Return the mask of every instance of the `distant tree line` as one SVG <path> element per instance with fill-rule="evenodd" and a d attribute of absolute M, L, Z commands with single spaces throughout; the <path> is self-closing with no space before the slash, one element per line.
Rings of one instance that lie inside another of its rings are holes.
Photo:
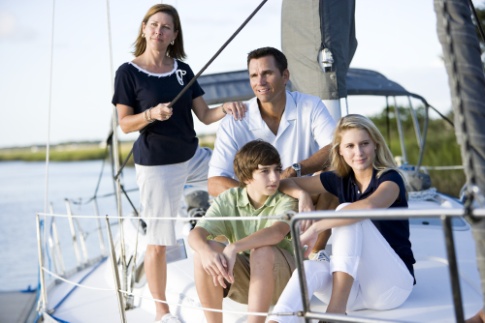
<path fill-rule="evenodd" d="M 448 122 L 442 118 L 429 117 L 429 119 L 423 158 L 421 166 L 462 166 L 460 148 L 456 139 L 454 127 Z M 401 147 L 396 120 L 395 108 L 392 106 L 375 115 L 370 117 L 383 134 L 394 156 L 402 156 Z M 465 182 L 465 176 L 463 170 L 459 169 L 457 170 L 428 170 L 432 180 L 432 185 L 442 192 L 452 196 L 458 197 L 461 189 Z M 414 165 L 418 164 L 419 152 L 420 149 L 412 119 L 408 108 L 398 107 L 399 116 L 401 121 L 405 147 L 407 154 L 408 164 Z M 425 119 L 425 107 L 420 107 L 415 110 L 417 116 L 419 127 L 421 132 L 423 131 Z M 451 110 L 446 116 L 449 120 L 453 120 L 453 113 Z M 433 116 L 432 110 L 429 115 Z"/>

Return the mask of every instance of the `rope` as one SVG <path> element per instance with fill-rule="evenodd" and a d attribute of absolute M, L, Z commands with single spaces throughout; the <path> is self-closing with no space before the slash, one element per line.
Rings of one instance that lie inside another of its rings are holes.
<path fill-rule="evenodd" d="M 60 276 L 44 267 L 40 268 L 46 273 L 47 273 L 58 280 L 62 281 L 69 284 L 77 287 L 81 287 L 87 289 L 95 290 L 100 291 L 113 291 L 113 289 L 109 288 L 103 288 L 84 285 L 80 283 L 69 280 L 61 276 Z"/>
<path fill-rule="evenodd" d="M 297 316 L 298 312 L 271 312 L 267 313 L 263 312 L 234 311 L 228 310 L 223 310 L 211 308 L 203 307 L 199 305 L 193 305 L 183 304 L 172 302 L 162 300 L 144 296 L 131 292 L 126 291 L 121 289 L 117 290 L 112 288 L 103 288 L 82 284 L 82 280 L 83 282 L 91 272 L 83 278 L 78 282 L 73 281 L 60 276 L 44 267 L 40 268 L 46 273 L 57 279 L 73 286 L 76 288 L 78 287 L 90 290 L 111 292 L 115 291 L 126 295 L 140 298 L 146 300 L 178 307 L 183 308 L 190 308 L 199 310 L 215 312 L 220 313 L 230 313 L 239 315 L 266 316 L 270 315 L 283 316 Z M 63 298 L 65 299 L 75 289 L 73 289 Z M 192 299 L 185 296 L 179 300 Z M 52 309 L 56 309 L 61 305 L 59 303 Z M 183 295 L 182 293 L 177 295 Z"/>

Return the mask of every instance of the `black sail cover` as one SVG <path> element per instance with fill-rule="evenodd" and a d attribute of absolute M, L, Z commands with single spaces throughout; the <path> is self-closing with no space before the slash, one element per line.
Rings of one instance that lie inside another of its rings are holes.
<path fill-rule="evenodd" d="M 485 78 L 480 55 L 480 48 L 474 25 L 471 18 L 471 11 L 467 1 L 435 0 L 434 5 L 437 18 L 437 32 L 442 48 L 451 91 L 452 104 L 455 116 L 455 130 L 458 142 L 461 146 L 462 157 L 468 182 L 473 178 L 475 183 L 483 195 L 485 191 Z M 481 277 L 482 291 L 485 300 L 485 219 L 472 224 L 473 233 L 476 241 L 477 259 Z M 468 145 L 465 145 L 465 136 L 468 140 Z M 466 162 L 470 157 L 471 163 Z"/>
<path fill-rule="evenodd" d="M 211 105 L 229 101 L 240 101 L 248 100 L 254 97 L 254 93 L 250 85 L 248 72 L 246 68 L 245 70 L 241 70 L 210 74 L 206 74 L 199 77 L 198 82 L 205 92 L 204 99 L 207 103 Z M 409 96 L 414 97 L 425 102 L 424 98 L 417 94 L 409 92 L 401 85 L 389 79 L 379 72 L 365 69 L 355 68 L 349 68 L 345 80 L 347 92 L 348 96 L 354 95 L 387 96 Z M 290 91 L 292 87 L 291 81 L 287 86 Z"/>
<path fill-rule="evenodd" d="M 355 0 L 283 0 L 281 15 L 281 47 L 288 60 L 292 89 L 306 93 L 318 96 L 323 100 L 335 100 L 347 96 L 346 81 L 346 74 L 353 56 L 357 47 L 357 41 L 355 35 Z M 329 71 L 324 72 L 319 61 L 319 55 L 325 48 L 330 51 L 334 62 Z"/>

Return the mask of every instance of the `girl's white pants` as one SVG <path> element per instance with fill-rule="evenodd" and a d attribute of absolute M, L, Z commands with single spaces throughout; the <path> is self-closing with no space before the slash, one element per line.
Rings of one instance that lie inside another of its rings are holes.
<path fill-rule="evenodd" d="M 332 273 L 337 271 L 347 273 L 352 276 L 354 280 L 347 304 L 347 311 L 363 309 L 385 310 L 400 306 L 408 297 L 412 291 L 414 280 L 406 266 L 370 220 L 368 219 L 347 226 L 332 228 L 332 253 L 330 262 L 310 260 L 304 262 L 309 298 L 314 294 L 325 303 L 329 304 L 332 288 Z M 303 309 L 300 285 L 297 271 L 296 269 L 272 311 L 276 313 L 301 311 Z M 279 322 L 301 322 L 296 316 L 276 316 L 269 316 L 269 319 Z"/>

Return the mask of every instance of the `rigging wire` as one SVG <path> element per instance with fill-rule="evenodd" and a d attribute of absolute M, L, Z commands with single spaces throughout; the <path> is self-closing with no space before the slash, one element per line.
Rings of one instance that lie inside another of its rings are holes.
<path fill-rule="evenodd" d="M 96 187 L 93 196 L 88 199 L 84 201 L 81 199 L 77 201 L 69 199 L 73 204 L 78 205 L 84 205 L 89 203 L 96 199 L 100 198 L 109 197 L 114 195 L 117 193 L 109 193 L 101 195 L 97 195 L 99 190 L 104 171 L 104 168 L 106 164 L 106 160 L 109 155 L 108 145 L 107 144 L 103 160 L 102 161 L 101 170 L 99 174 Z M 134 213 L 138 216 L 138 212 L 132 201 L 127 193 L 130 192 L 136 191 L 139 189 L 135 188 L 129 189 L 125 189 L 123 185 L 121 185 L 121 190 L 125 196 L 132 208 Z"/>
<path fill-rule="evenodd" d="M 48 106 L 47 129 L 46 155 L 46 166 L 45 187 L 44 212 L 47 213 L 49 202 L 49 168 L 50 153 L 51 119 L 52 103 L 53 81 L 53 58 L 54 46 L 55 24 L 55 0 L 53 0 L 52 12 L 51 33 L 50 55 L 49 78 L 49 87 Z"/>
<path fill-rule="evenodd" d="M 45 184 L 44 207 L 44 213 L 48 213 L 49 197 L 49 164 L 50 156 L 51 114 L 52 108 L 53 76 L 53 59 L 54 47 L 55 25 L 55 0 L 53 0 L 52 5 L 51 37 L 50 41 L 49 84 L 48 109 L 47 124 L 46 156 L 45 161 Z M 44 313 L 47 307 L 47 299 L 45 296 L 45 287 L 43 278 L 43 274 L 39 267 L 39 283 L 40 287 L 37 292 L 38 293 L 37 298 L 38 298 L 37 305 L 38 319 Z M 47 244 L 47 234 L 46 230 L 43 230 L 44 244 Z M 38 239 L 39 249 L 42 242 L 39 233 Z M 47 249 L 47 245 L 44 245 L 43 249 Z M 43 223 L 45 219 L 44 215 L 44 218 Z"/>

